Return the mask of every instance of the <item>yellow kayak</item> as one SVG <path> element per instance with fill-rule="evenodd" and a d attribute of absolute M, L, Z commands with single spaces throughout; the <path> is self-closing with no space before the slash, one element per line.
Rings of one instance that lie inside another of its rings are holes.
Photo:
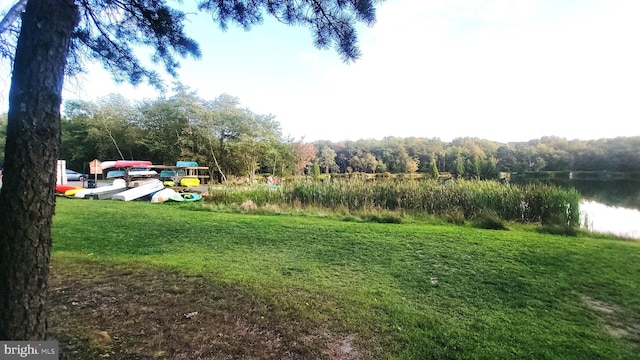
<path fill-rule="evenodd" d="M 198 178 L 193 178 L 185 177 L 180 180 L 180 184 L 181 186 L 192 187 L 196 187 L 200 185 L 200 182 Z"/>
<path fill-rule="evenodd" d="M 73 197 L 77 191 L 84 189 L 82 188 L 78 188 L 74 189 L 71 189 L 67 190 L 64 192 L 64 196 L 71 197 Z"/>

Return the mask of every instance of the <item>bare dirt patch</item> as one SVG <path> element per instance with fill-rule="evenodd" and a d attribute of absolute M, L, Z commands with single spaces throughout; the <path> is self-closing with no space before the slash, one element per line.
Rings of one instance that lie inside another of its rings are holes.
<path fill-rule="evenodd" d="M 58 267 L 54 261 L 50 278 L 49 311 L 49 338 L 59 340 L 61 359 L 190 359 L 317 359 L 352 360 L 370 358 L 361 354 L 353 344 L 355 335 L 343 337 L 298 319 L 285 318 L 277 312 L 269 302 L 237 287 L 212 282 L 201 277 L 146 270 L 131 270 L 90 263 L 78 265 L 72 269 L 67 265 Z"/>
<path fill-rule="evenodd" d="M 640 341 L 640 325 L 633 322 L 633 320 L 624 317 L 620 308 L 611 304 L 593 299 L 585 295 L 581 295 L 581 300 L 586 307 L 596 312 L 604 324 L 603 326 L 603 330 L 615 338 L 630 340 L 636 342 Z"/>

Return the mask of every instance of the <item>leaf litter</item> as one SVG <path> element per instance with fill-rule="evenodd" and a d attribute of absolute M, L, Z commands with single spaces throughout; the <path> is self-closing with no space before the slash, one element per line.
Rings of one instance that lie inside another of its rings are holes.
<path fill-rule="evenodd" d="M 121 359 L 144 360 L 167 359 L 304 359 L 361 360 L 372 358 L 368 352 L 358 350 L 354 344 L 357 335 L 344 335 L 333 333 L 319 326 L 280 315 L 268 301 L 236 286 L 212 282 L 202 277 L 166 272 L 128 269 L 88 262 L 66 266 L 57 266 L 54 260 L 49 281 L 48 339 L 59 341 L 61 359 Z"/>

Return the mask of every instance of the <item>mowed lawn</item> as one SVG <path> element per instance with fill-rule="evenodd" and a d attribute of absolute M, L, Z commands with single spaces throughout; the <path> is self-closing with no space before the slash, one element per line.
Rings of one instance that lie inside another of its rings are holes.
<path fill-rule="evenodd" d="M 235 287 L 269 303 L 271 311 L 303 336 L 320 328 L 349 340 L 351 358 L 400 359 L 457 358 L 505 359 L 510 358 L 549 359 L 638 359 L 640 351 L 640 242 L 580 237 L 576 238 L 541 234 L 518 228 L 507 231 L 481 230 L 466 226 L 422 224 L 388 224 L 349 222 L 317 216 L 260 215 L 199 211 L 201 205 L 155 204 L 139 202 L 94 201 L 59 198 L 57 204 L 53 233 L 53 263 L 68 270 L 92 262 L 139 271 L 166 271 L 206 279 L 211 286 Z"/>

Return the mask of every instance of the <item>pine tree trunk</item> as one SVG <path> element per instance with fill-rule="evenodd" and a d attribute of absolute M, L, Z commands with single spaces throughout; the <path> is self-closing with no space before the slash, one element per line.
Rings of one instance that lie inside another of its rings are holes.
<path fill-rule="evenodd" d="M 9 99 L 9 106 L 3 187 L 0 193 L 0 340 L 44 340 L 46 335 L 46 298 L 51 242 L 51 227 L 55 206 L 55 194 L 56 164 L 60 139 L 60 116 L 61 94 L 71 34 L 79 19 L 78 9 L 73 0 L 30 0 L 22 17 L 22 26 L 16 49 Z"/>

